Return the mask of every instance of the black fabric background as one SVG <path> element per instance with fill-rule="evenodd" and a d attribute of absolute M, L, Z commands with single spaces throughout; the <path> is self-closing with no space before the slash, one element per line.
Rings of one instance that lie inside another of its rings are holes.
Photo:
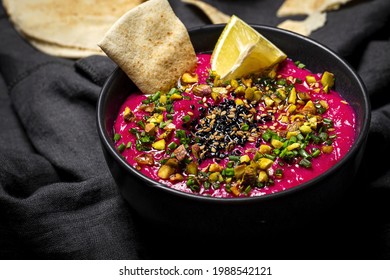
<path fill-rule="evenodd" d="M 360 75 L 369 92 L 372 108 L 372 119 L 366 151 L 358 178 L 353 178 L 355 190 L 335 212 L 297 230 L 277 234 L 274 242 L 263 241 L 250 234 L 239 237 L 223 233 L 219 236 L 209 236 L 206 231 L 202 236 L 184 236 L 180 231 L 166 234 L 146 224 L 135 215 L 119 194 L 104 160 L 96 129 L 95 112 L 96 102 L 104 81 L 115 68 L 115 64 L 106 57 L 93 56 L 75 61 L 48 56 L 34 49 L 13 28 L 1 6 L 0 9 L 0 259 L 7 259 L 245 259 L 390 259 L 390 253 L 390 116 L 390 45 L 389 30 L 390 0 L 354 0 L 337 11 L 329 12 L 326 26 L 309 36 L 329 47 L 348 61 Z M 235 14 L 248 22 L 275 26 L 283 20 L 274 15 L 283 1 L 209 0 L 208 2 L 228 14 Z M 211 23 L 198 9 L 178 1 L 170 1 L 175 12 L 188 28 Z"/>

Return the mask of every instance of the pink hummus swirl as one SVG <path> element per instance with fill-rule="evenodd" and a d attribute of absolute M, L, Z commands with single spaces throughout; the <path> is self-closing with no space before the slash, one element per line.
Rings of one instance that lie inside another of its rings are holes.
<path fill-rule="evenodd" d="M 355 139 L 355 111 L 331 86 L 327 88 L 322 82 L 324 73 L 313 73 L 301 65 L 288 58 L 280 64 L 275 75 L 271 78 L 248 82 L 246 78 L 224 85 L 215 86 L 216 81 L 210 77 L 210 54 L 198 54 L 198 65 L 196 73 L 191 73 L 190 77 L 198 76 L 195 83 L 180 81 L 175 92 L 180 96 L 170 97 L 176 93 L 162 93 L 152 101 L 151 97 L 139 92 L 130 92 L 128 97 L 121 107 L 113 128 L 115 136 L 115 146 L 128 163 L 150 178 L 172 188 L 185 192 L 216 197 L 237 197 L 265 195 L 289 189 L 315 178 L 336 164 L 350 149 Z M 159 171 L 170 157 L 180 163 L 168 178 L 159 177 Z M 162 107 L 165 95 L 172 101 L 170 106 Z M 192 168 L 196 167 L 196 175 L 191 173 L 187 167 L 191 162 Z M 260 162 L 271 166 L 260 168 Z M 219 93 L 210 94 L 209 87 Z M 296 99 L 289 98 L 295 90 Z M 185 158 L 178 156 L 179 152 L 185 153 Z M 237 175 L 241 170 L 245 170 L 242 176 Z M 167 133 L 167 127 L 173 128 Z M 145 164 L 145 159 L 150 160 Z"/>

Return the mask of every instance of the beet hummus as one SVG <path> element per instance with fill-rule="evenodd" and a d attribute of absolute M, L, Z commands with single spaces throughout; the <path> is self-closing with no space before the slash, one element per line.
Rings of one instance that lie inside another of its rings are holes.
<path fill-rule="evenodd" d="M 300 62 L 295 62 L 288 58 L 265 76 L 258 77 L 252 76 L 226 82 L 222 82 L 217 75 L 210 70 L 210 54 L 197 54 L 198 64 L 196 73 L 184 73 L 176 86 L 168 92 L 157 92 L 149 96 L 139 92 L 131 92 L 119 111 L 113 128 L 115 146 L 128 163 L 147 176 L 174 189 L 200 195 L 229 198 L 265 195 L 286 190 L 312 179 L 329 169 L 347 153 L 355 140 L 355 113 L 351 106 L 333 89 L 335 78 L 331 72 L 313 73 Z"/>

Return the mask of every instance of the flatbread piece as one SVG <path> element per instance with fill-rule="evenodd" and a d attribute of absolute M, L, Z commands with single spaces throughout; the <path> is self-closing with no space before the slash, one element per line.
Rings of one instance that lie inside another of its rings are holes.
<path fill-rule="evenodd" d="M 195 70 L 197 62 L 196 55 L 187 30 L 184 25 L 175 14 L 167 0 L 149 0 L 132 9 L 125 14 L 113 25 L 98 44 L 101 48 L 129 77 L 142 92 L 147 94 L 151 94 L 160 90 L 164 91 L 168 90 L 176 83 L 183 73 Z"/>
<path fill-rule="evenodd" d="M 314 13 L 306 17 L 306 19 L 298 21 L 299 20 L 291 20 L 289 19 L 284 21 L 278 25 L 278 27 L 284 29 L 292 31 L 300 34 L 305 36 L 309 36 L 312 32 L 324 26 L 325 25 L 327 16 L 326 13 Z"/>
<path fill-rule="evenodd" d="M 3 0 L 3 5 L 11 21 L 19 32 L 38 49 L 51 55 L 73 58 L 83 57 L 92 54 L 104 54 L 97 45 L 107 31 L 114 23 L 119 18 L 129 10 L 143 2 L 143 0 L 68 0 L 64 1 L 52 0 Z"/>
<path fill-rule="evenodd" d="M 213 6 L 205 2 L 198 0 L 182 0 L 182 2 L 194 5 L 204 12 L 213 24 L 227 23 L 230 19 L 231 16 L 228 15 L 222 12 Z"/>
<path fill-rule="evenodd" d="M 310 15 L 314 13 L 322 12 L 339 9 L 340 5 L 346 4 L 352 0 L 304 0 L 306 1 L 298 0 L 285 0 L 283 4 L 280 7 L 277 12 L 277 16 L 280 17 L 299 15 Z"/>

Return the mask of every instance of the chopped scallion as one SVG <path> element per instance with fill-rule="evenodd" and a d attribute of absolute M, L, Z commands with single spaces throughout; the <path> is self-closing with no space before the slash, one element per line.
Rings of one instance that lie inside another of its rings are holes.
<path fill-rule="evenodd" d="M 113 138 L 115 142 L 121 139 L 121 135 L 117 133 L 116 133 Z"/>
<path fill-rule="evenodd" d="M 125 150 L 126 146 L 124 143 L 122 143 L 117 147 L 119 148 L 117 148 L 120 153 L 121 153 Z"/>

